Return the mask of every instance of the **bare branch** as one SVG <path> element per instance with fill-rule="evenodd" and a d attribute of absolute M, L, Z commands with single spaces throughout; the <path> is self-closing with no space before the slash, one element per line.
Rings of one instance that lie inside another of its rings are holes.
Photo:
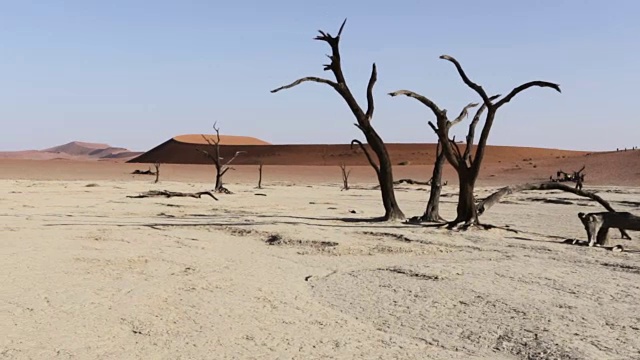
<path fill-rule="evenodd" d="M 340 28 L 336 37 L 331 36 L 330 34 L 320 30 L 319 32 L 321 35 L 314 38 L 316 40 L 324 41 L 329 44 L 332 50 L 332 54 L 328 56 L 331 61 L 330 64 L 324 64 L 323 67 L 324 71 L 332 71 L 335 77 L 338 84 L 347 84 L 341 67 L 341 58 L 339 48 L 339 43 L 342 32 L 346 23 L 346 18 L 342 24 Z M 343 95 L 336 87 L 335 89 Z"/>
<path fill-rule="evenodd" d="M 466 138 L 466 142 L 467 142 L 463 156 L 463 162 L 466 164 L 469 159 L 471 148 L 473 146 L 473 142 L 475 135 L 475 128 L 477 125 L 483 112 L 486 110 L 486 104 L 483 104 L 477 111 L 472 121 L 469 126 L 469 130 Z M 498 94 L 490 97 L 489 99 L 492 101 L 496 99 L 502 95 Z"/>
<path fill-rule="evenodd" d="M 367 159 L 370 164 L 374 169 L 379 176 L 380 170 L 377 164 L 376 164 L 371 156 L 360 140 L 354 139 L 351 142 L 351 149 L 353 149 L 353 144 L 358 144 L 364 153 Z"/>
<path fill-rule="evenodd" d="M 215 140 L 209 138 L 203 134 L 201 135 L 206 142 L 211 146 L 215 146 L 216 144 Z"/>
<path fill-rule="evenodd" d="M 243 154 L 247 152 L 245 151 L 236 151 L 236 152 L 232 158 L 224 164 L 226 166 L 230 164 L 235 158 L 241 154 Z"/>
<path fill-rule="evenodd" d="M 462 153 L 456 141 L 455 142 L 455 137 L 454 135 L 453 139 L 449 139 L 450 143 L 452 143 L 454 146 L 455 151 L 456 149 L 456 153 L 457 157 L 461 159 L 462 157 Z"/>
<path fill-rule="evenodd" d="M 220 138 L 219 127 L 217 127 L 217 122 L 214 122 L 213 128 L 216 133 L 216 138 L 217 140 L 215 141 L 216 151 L 216 155 L 220 156 L 219 155 L 219 150 Z"/>
<path fill-rule="evenodd" d="M 419 101 L 426 106 L 430 108 L 437 118 L 438 117 L 446 115 L 446 110 L 442 110 L 432 101 L 424 96 L 409 90 L 398 90 L 387 94 L 393 97 L 400 95 L 404 95 L 415 99 Z"/>
<path fill-rule="evenodd" d="M 326 84 L 337 90 L 338 90 L 338 84 L 330 80 L 322 78 L 316 77 L 306 77 L 299 79 L 287 85 L 282 86 L 276 89 L 270 91 L 271 93 L 275 93 L 280 91 L 286 89 L 292 88 L 304 82 L 314 82 Z"/>
<path fill-rule="evenodd" d="M 548 82 L 544 81 L 532 81 L 521 85 L 515 88 L 506 96 L 495 104 L 495 107 L 498 108 L 507 103 L 514 97 L 521 92 L 531 87 L 548 87 L 553 89 L 560 93 L 562 92 L 558 84 Z"/>
<path fill-rule="evenodd" d="M 465 106 L 457 118 L 449 123 L 450 127 L 455 125 L 463 120 L 468 114 L 468 110 L 479 105 L 478 103 L 469 103 L 469 104 Z"/>
<path fill-rule="evenodd" d="M 373 88 L 377 80 L 377 70 L 376 65 L 377 64 L 373 63 L 372 70 L 368 84 L 366 93 L 367 95 L 367 104 L 366 119 L 370 122 L 372 118 L 374 110 Z"/>
<path fill-rule="evenodd" d="M 208 158 L 215 163 L 216 161 L 215 157 L 212 155 L 207 151 L 200 149 L 195 149 L 198 151 L 202 153 Z"/>
<path fill-rule="evenodd" d="M 438 132 L 438 128 L 430 121 L 428 121 L 428 124 L 433 130 L 436 134 L 437 136 Z"/>
<path fill-rule="evenodd" d="M 341 35 L 345 25 L 347 21 L 347 18 L 345 18 L 339 29 L 337 37 L 339 38 Z"/>
<path fill-rule="evenodd" d="M 460 151 L 458 147 L 454 142 L 455 147 L 451 146 L 451 141 L 448 137 L 449 127 L 442 132 L 431 121 L 428 121 L 428 124 L 436 134 L 438 137 L 438 146 L 442 146 L 443 152 L 453 167 L 457 170 L 460 165 Z M 438 118 L 438 123 L 445 124 L 442 126 L 446 126 L 446 116 Z M 446 146 L 443 139 L 446 139 Z"/>
<path fill-rule="evenodd" d="M 484 104 L 491 107 L 491 101 L 486 92 L 481 86 L 475 83 L 469 79 L 459 62 L 451 56 L 447 55 L 441 55 L 440 58 L 451 62 L 454 64 L 460 76 L 465 84 L 472 89 L 478 93 L 483 100 Z"/>

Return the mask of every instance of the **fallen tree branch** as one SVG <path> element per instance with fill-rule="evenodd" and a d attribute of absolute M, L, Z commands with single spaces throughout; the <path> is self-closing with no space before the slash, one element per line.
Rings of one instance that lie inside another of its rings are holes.
<path fill-rule="evenodd" d="M 411 179 L 401 179 L 393 182 L 395 183 L 393 184 L 397 185 L 405 183 L 407 184 L 414 185 L 431 185 L 431 180 L 424 182 Z"/>
<path fill-rule="evenodd" d="M 559 190 L 572 193 L 579 196 L 588 198 L 597 202 L 610 212 L 616 212 L 616 210 L 605 200 L 595 193 L 582 190 L 559 183 L 555 182 L 545 182 L 543 183 L 530 183 L 504 187 L 492 194 L 483 200 L 477 205 L 478 215 L 481 215 L 498 202 L 505 196 L 517 192 L 535 190 Z M 620 229 L 621 236 L 625 239 L 631 239 L 624 229 Z"/>
<path fill-rule="evenodd" d="M 194 193 L 190 193 L 176 192 L 165 190 L 152 190 L 141 194 L 133 196 L 126 196 L 129 198 L 139 198 L 160 197 L 164 197 L 168 198 L 175 197 L 185 197 L 200 198 L 204 195 L 211 196 L 214 200 L 218 200 L 210 191 L 206 191 Z"/>
<path fill-rule="evenodd" d="M 157 174 L 150 169 L 148 170 L 135 170 L 130 174 L 139 175 L 155 175 Z"/>

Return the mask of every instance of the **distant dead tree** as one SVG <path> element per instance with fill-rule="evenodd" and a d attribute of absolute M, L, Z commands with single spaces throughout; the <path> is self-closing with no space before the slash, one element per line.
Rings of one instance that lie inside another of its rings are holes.
<path fill-rule="evenodd" d="M 556 179 L 551 178 L 551 181 L 556 182 L 576 182 L 575 189 L 581 190 L 583 187 L 585 175 L 583 172 L 586 167 L 587 166 L 583 166 L 579 171 L 575 171 L 571 174 L 565 172 L 561 170 L 557 171 Z"/>
<path fill-rule="evenodd" d="M 348 172 L 346 166 L 344 163 L 341 163 L 340 166 L 342 177 L 343 182 L 343 186 L 341 190 L 349 190 L 348 178 L 349 178 L 351 171 L 352 170 L 348 170 Z"/>
<path fill-rule="evenodd" d="M 234 169 L 228 166 L 236 157 L 245 152 L 243 151 L 237 151 L 231 159 L 223 164 L 222 160 L 224 160 L 220 155 L 220 139 L 219 128 L 217 127 L 217 123 L 214 123 L 213 128 L 216 133 L 215 138 L 210 138 L 204 135 L 201 135 L 209 145 L 212 151 L 211 152 L 200 149 L 196 149 L 202 153 L 210 160 L 214 163 L 216 170 L 216 180 L 214 192 L 221 193 L 230 193 L 230 191 L 223 186 L 222 178 L 229 169 Z"/>
<path fill-rule="evenodd" d="M 264 163 L 260 162 L 258 167 L 259 175 L 258 184 L 257 188 L 260 189 L 262 189 L 261 183 L 262 181 L 262 176 L 263 164 Z"/>
<path fill-rule="evenodd" d="M 367 149 L 359 140 L 353 140 L 351 145 L 357 144 L 364 152 L 368 161 L 375 171 L 379 182 L 385 213 L 381 220 L 403 220 L 405 216 L 398 205 L 394 194 L 392 167 L 388 152 L 382 139 L 371 125 L 374 109 L 373 89 L 377 78 L 377 70 L 374 62 L 366 90 L 367 110 L 363 110 L 356 100 L 347 84 L 341 64 L 341 57 L 339 49 L 339 43 L 342 32 L 346 23 L 346 18 L 335 37 L 323 31 L 314 39 L 326 42 L 331 47 L 330 64 L 324 64 L 324 70 L 333 72 L 335 81 L 317 77 L 305 77 L 271 91 L 273 93 L 286 89 L 292 88 L 304 82 L 314 82 L 329 85 L 344 99 L 357 121 L 355 125 L 362 131 L 371 149 L 378 159 L 377 164 Z"/>
<path fill-rule="evenodd" d="M 443 55 L 439 58 L 453 63 L 464 83 L 481 97 L 482 104 L 473 120 L 479 119 L 482 112 L 486 110 L 485 120 L 478 143 L 475 147 L 475 154 L 471 157 L 471 149 L 473 144 L 477 122 L 471 122 L 466 139 L 466 146 L 463 152 L 456 142 L 450 139 L 449 132 L 451 121 L 448 120 L 447 111 L 438 107 L 433 101 L 412 91 L 402 90 L 390 93 L 391 96 L 404 95 L 414 98 L 430 108 L 437 120 L 437 127 L 430 122 L 439 137 L 446 159 L 456 170 L 459 180 L 459 195 L 456 218 L 447 225 L 451 228 L 463 223 L 465 227 L 479 224 L 477 210 L 474 197 L 474 189 L 485 153 L 487 142 L 495 117 L 497 110 L 510 101 L 521 92 L 532 87 L 548 87 L 560 92 L 559 85 L 544 81 L 531 81 L 514 88 L 508 95 L 498 100 L 501 95 L 489 96 L 483 88 L 469 79 L 459 62 L 454 58 L 448 55 Z"/>
<path fill-rule="evenodd" d="M 154 183 L 158 183 L 159 181 L 160 172 L 160 168 L 161 164 L 158 162 L 157 161 L 154 165 L 156 170 L 155 173 L 156 177 Z"/>

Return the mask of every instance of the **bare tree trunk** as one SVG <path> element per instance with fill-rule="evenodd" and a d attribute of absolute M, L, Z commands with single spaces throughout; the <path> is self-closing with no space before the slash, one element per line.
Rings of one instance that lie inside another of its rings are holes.
<path fill-rule="evenodd" d="M 258 187 L 256 188 L 261 189 L 262 189 L 261 184 L 262 180 L 262 176 L 263 164 L 262 161 L 259 165 L 259 169 L 258 167 L 259 172 Z"/>
<path fill-rule="evenodd" d="M 384 220 L 404 220 L 405 216 L 399 207 L 396 201 L 390 162 L 387 158 L 386 162 L 381 158 L 381 170 L 378 176 L 379 182 L 381 185 L 380 189 L 385 210 Z"/>
<path fill-rule="evenodd" d="M 430 183 L 431 183 L 430 194 L 426 209 L 420 220 L 424 222 L 440 222 L 444 219 L 439 214 L 439 205 L 442 186 L 442 173 L 445 161 L 445 156 L 443 151 L 439 151 L 439 145 L 438 143 L 437 155 Z"/>
<path fill-rule="evenodd" d="M 383 141 L 378 135 L 373 128 L 369 128 L 369 131 L 364 133 L 371 148 L 377 156 L 379 161 L 378 176 L 385 214 L 382 220 L 404 220 L 405 216 L 398 204 L 395 195 L 395 191 L 393 182 L 392 165 L 385 145 Z"/>
<path fill-rule="evenodd" d="M 156 177 L 154 183 L 158 183 L 159 182 L 160 170 L 160 164 L 161 163 L 157 162 L 154 164 L 156 171 Z"/>
<path fill-rule="evenodd" d="M 459 178 L 459 197 L 457 207 L 457 215 L 455 220 L 450 223 L 450 227 L 452 227 L 463 222 L 466 225 L 474 225 L 479 224 L 477 210 L 474 195 L 475 178 L 473 172 L 463 171 L 458 172 Z"/>
<path fill-rule="evenodd" d="M 349 170 L 347 171 L 346 165 L 343 163 L 342 162 L 340 166 L 343 183 L 343 186 L 341 190 L 346 190 L 344 191 L 351 189 L 349 188 L 348 179 L 351 171 Z"/>
<path fill-rule="evenodd" d="M 216 173 L 216 180 L 214 190 L 214 192 L 222 192 L 223 190 L 223 185 L 222 178 L 224 173 L 222 172 L 218 169 Z"/>

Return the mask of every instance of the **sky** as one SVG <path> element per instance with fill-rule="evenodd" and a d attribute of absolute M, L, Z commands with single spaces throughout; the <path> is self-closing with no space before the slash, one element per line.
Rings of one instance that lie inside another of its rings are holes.
<path fill-rule="evenodd" d="M 463 84 L 452 64 L 438 58 L 444 53 L 459 59 L 470 78 L 483 86 L 490 94 L 505 94 L 523 81 L 544 80 L 560 84 L 562 93 L 536 87 L 520 95 L 498 111 L 489 144 L 544 147 L 598 151 L 640 145 L 640 124 L 634 104 L 640 79 L 638 68 L 640 49 L 640 2 L 636 0 L 532 0 L 436 1 L 420 0 L 304 1 L 300 0 L 172 1 L 112 0 L 108 1 L 0 0 L 0 150 L 42 149 L 72 141 L 100 142 L 143 152 L 179 134 L 211 133 L 215 121 L 223 134 L 252 136 L 274 143 L 347 143 L 354 138 L 363 139 L 346 104 L 334 90 L 324 84 L 308 83 L 273 95 L 270 90 L 304 76 L 332 77 L 332 73 L 322 71 L 329 45 L 313 39 L 319 29 L 335 34 L 344 18 L 348 19 L 341 40 L 343 68 L 351 90 L 366 108 L 365 89 L 373 61 L 378 67 L 373 125 L 386 142 L 436 142 L 436 137 L 427 125 L 434 115 L 417 101 L 404 97 L 390 98 L 387 93 L 400 89 L 414 90 L 428 97 L 455 116 L 466 103 L 479 100 L 478 95 Z M 462 139 L 469 120 L 451 131 Z"/>

